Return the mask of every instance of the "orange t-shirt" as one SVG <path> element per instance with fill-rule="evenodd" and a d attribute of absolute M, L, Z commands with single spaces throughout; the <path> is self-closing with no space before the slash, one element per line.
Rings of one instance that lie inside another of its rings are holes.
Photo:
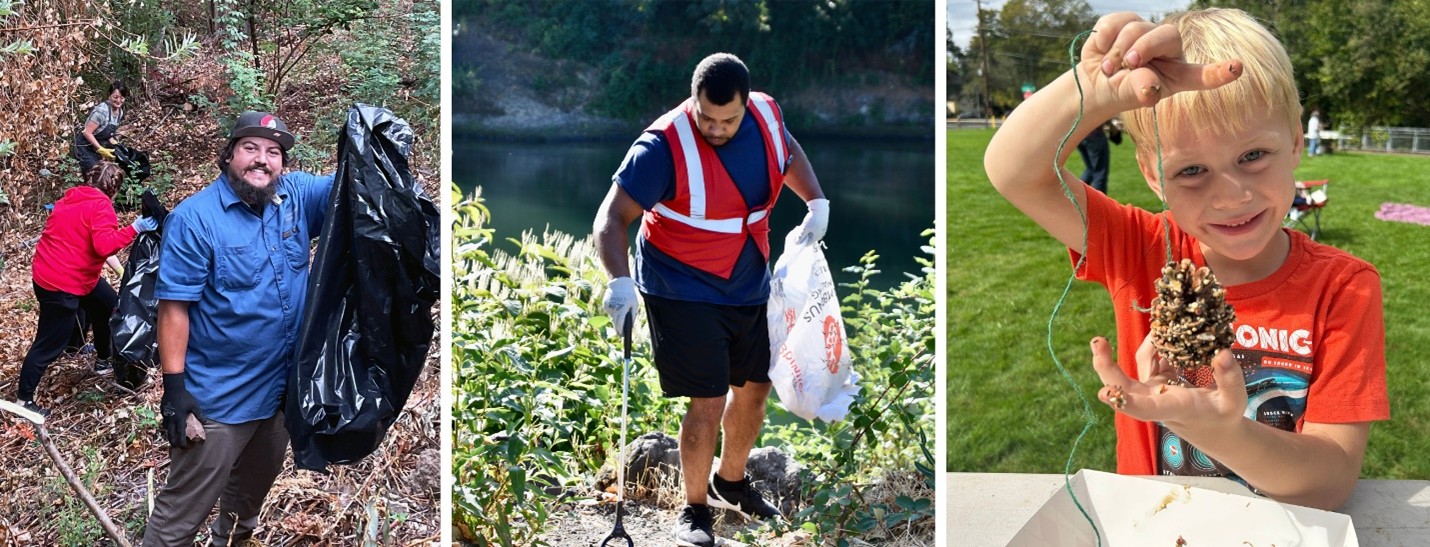
<path fill-rule="evenodd" d="M 1353 423 L 1389 419 L 1389 405 L 1386 391 L 1382 297 L 1379 274 L 1372 265 L 1342 250 L 1312 241 L 1303 232 L 1288 230 L 1291 244 L 1287 259 L 1273 274 L 1261 280 L 1227 287 L 1226 298 L 1236 313 L 1234 352 L 1247 376 L 1248 417 L 1288 431 L 1300 431 L 1302 423 Z M 1197 241 L 1178 228 L 1169 213 L 1156 214 L 1117 202 L 1099 192 L 1088 191 L 1088 258 L 1077 277 L 1103 284 L 1112 296 L 1117 326 L 1117 358 L 1127 375 L 1137 378 L 1135 351 L 1150 331 L 1150 316 L 1135 309 L 1149 306 L 1155 296 L 1154 283 L 1166 261 L 1162 216 L 1170 228 L 1174 259 L 1189 258 L 1200 267 L 1206 265 Z M 1124 474 L 1230 474 L 1226 469 L 1160 426 L 1116 414 L 1118 472 Z M 1074 264 L 1079 256 L 1072 249 Z"/>

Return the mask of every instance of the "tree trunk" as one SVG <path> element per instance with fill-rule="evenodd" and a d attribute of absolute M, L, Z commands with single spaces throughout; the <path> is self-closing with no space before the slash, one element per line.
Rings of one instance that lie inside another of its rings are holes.
<path fill-rule="evenodd" d="M 247 30 L 253 58 L 253 65 L 255 70 L 261 73 L 262 71 L 257 40 L 256 23 L 254 17 L 256 11 L 256 7 L 253 0 L 249 0 L 249 8 L 246 13 L 247 21 Z"/>

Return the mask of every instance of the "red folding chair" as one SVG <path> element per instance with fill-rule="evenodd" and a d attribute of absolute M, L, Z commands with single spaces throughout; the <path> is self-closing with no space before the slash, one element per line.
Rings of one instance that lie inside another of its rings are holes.
<path fill-rule="evenodd" d="M 1328 203 L 1327 192 L 1329 179 L 1312 181 L 1296 181 L 1296 195 L 1292 206 L 1283 222 L 1283 226 L 1298 228 L 1308 232 L 1313 241 L 1318 237 L 1321 227 L 1320 221 L 1322 212 Z"/>

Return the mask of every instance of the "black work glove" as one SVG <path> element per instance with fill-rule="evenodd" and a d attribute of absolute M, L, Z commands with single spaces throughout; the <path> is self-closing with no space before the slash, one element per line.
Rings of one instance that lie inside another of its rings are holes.
<path fill-rule="evenodd" d="M 161 401 L 161 413 L 168 440 L 172 446 L 183 449 L 189 447 L 189 440 L 187 434 L 187 418 L 191 414 L 200 419 L 204 418 L 196 401 L 188 391 L 185 385 L 186 373 L 163 373 L 163 393 Z"/>

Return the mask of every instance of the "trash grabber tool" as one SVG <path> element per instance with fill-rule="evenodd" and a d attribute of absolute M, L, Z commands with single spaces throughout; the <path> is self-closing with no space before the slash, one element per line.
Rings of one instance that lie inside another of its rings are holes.
<path fill-rule="evenodd" d="M 620 441 L 618 452 L 617 477 L 618 498 L 616 516 L 613 531 L 601 542 L 601 547 L 606 547 L 615 539 L 624 539 L 627 547 L 633 547 L 634 543 L 623 527 L 623 521 L 624 511 L 623 506 L 625 485 L 624 480 L 624 471 L 625 467 L 624 452 L 626 445 L 626 436 L 628 413 L 628 394 L 632 347 L 632 328 L 634 321 L 634 311 L 627 314 L 623 329 L 623 370 L 622 409 Z"/>
<path fill-rule="evenodd" d="M 120 547 L 130 547 L 130 544 L 121 528 L 115 525 L 106 512 L 78 478 L 62 456 L 44 426 L 45 417 L 9 401 L 0 400 L 0 411 L 8 412 L 32 422 L 38 439 L 67 482 L 98 521 L 106 534 Z"/>

